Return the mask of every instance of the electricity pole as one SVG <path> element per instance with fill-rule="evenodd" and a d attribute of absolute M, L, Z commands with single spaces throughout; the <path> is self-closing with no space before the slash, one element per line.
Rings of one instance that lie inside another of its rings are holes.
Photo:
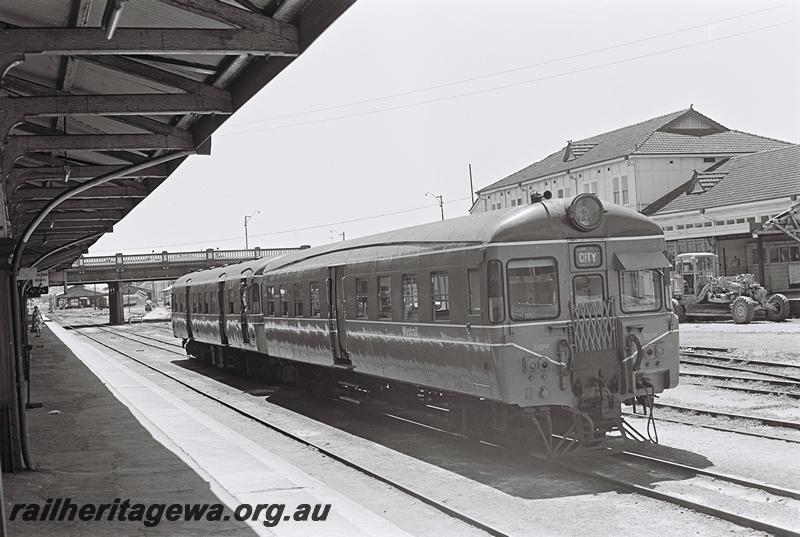
<path fill-rule="evenodd" d="M 441 219 L 444 220 L 443 203 L 443 195 L 434 195 L 433 193 L 427 192 L 426 191 L 426 196 L 430 196 L 436 199 L 437 199 L 440 210 L 441 215 Z"/>
<path fill-rule="evenodd" d="M 249 249 L 248 238 L 248 220 L 253 218 L 256 214 L 258 214 L 261 212 L 258 210 L 256 211 L 250 215 L 244 217 L 244 221 L 245 241 L 245 249 Z"/>
<path fill-rule="evenodd" d="M 475 203 L 473 180 L 472 172 L 471 163 L 468 164 L 469 170 L 470 187 L 471 199 L 472 205 L 476 204 Z"/>

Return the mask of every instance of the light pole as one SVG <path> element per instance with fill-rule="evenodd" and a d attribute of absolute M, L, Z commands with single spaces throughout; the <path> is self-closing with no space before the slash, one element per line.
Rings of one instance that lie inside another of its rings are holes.
<path fill-rule="evenodd" d="M 245 241 L 245 250 L 249 249 L 248 236 L 248 221 L 254 217 L 255 215 L 260 213 L 260 210 L 256 211 L 250 215 L 244 217 L 244 221 Z"/>
<path fill-rule="evenodd" d="M 430 196 L 436 199 L 437 199 L 439 206 L 441 215 L 441 219 L 444 220 L 443 203 L 443 195 L 436 195 L 430 192 L 426 192 L 426 196 Z"/>

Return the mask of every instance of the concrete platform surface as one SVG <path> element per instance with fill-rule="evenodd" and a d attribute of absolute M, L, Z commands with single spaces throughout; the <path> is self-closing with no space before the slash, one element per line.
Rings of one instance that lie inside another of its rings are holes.
<path fill-rule="evenodd" d="M 39 504 L 39 514 L 20 508 L 8 527 L 11 536 L 58 535 L 311 535 L 409 535 L 400 529 L 233 430 L 193 408 L 143 376 L 107 357 L 84 339 L 50 322 L 32 352 L 32 400 L 44 403 L 43 408 L 28 411 L 30 440 L 36 471 L 4 476 L 6 517 L 11 514 L 14 504 Z M 170 521 L 162 514 L 160 523 L 149 527 L 142 521 L 108 520 L 107 511 L 95 521 L 42 521 L 42 513 L 49 499 L 70 498 L 73 504 L 115 504 L 129 500 L 149 507 L 153 504 L 224 504 L 223 520 Z M 329 515 L 325 522 L 300 522 L 289 519 L 301 505 L 332 505 Z M 265 508 L 257 519 L 238 523 L 232 512 L 240 504 L 285 504 L 285 511 L 279 517 L 277 508 Z M 263 523 L 270 518 L 278 524 L 268 527 Z"/>

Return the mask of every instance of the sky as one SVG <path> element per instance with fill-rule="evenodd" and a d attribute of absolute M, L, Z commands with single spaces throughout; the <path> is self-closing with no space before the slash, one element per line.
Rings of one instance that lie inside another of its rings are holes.
<path fill-rule="evenodd" d="M 89 255 L 148 252 L 244 248 L 244 218 L 249 215 L 249 245 L 270 248 L 315 245 L 438 220 L 441 216 L 435 196 L 443 196 L 445 218 L 467 215 L 470 205 L 469 163 L 476 191 L 562 148 L 568 139 L 577 140 L 692 106 L 726 127 L 795 143 L 800 142 L 800 1 L 680 0 L 567 0 L 530 2 L 525 0 L 358 0 L 314 44 L 225 123 L 213 136 L 212 156 L 191 156 L 152 194 L 90 249 Z"/>

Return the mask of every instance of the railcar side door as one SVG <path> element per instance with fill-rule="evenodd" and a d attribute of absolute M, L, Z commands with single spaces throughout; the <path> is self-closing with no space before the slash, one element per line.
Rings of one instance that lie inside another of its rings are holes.
<path fill-rule="evenodd" d="M 344 265 L 328 267 L 327 288 L 328 288 L 329 320 L 330 336 L 334 365 L 350 366 L 351 363 L 347 349 L 346 317 L 345 306 L 344 279 Z"/>
<path fill-rule="evenodd" d="M 240 281 L 239 289 L 240 301 L 240 325 L 242 336 L 242 341 L 245 343 L 249 343 L 248 314 L 248 277 L 243 277 Z"/>
<path fill-rule="evenodd" d="M 188 337 L 189 339 L 193 339 L 193 334 L 191 312 L 191 280 L 188 280 L 185 289 L 185 319 Z"/>
<path fill-rule="evenodd" d="M 223 345 L 229 345 L 226 330 L 226 326 L 225 311 L 226 307 L 225 292 L 225 282 L 226 274 L 224 273 L 218 278 L 217 289 L 218 321 L 219 325 L 220 340 Z"/>

